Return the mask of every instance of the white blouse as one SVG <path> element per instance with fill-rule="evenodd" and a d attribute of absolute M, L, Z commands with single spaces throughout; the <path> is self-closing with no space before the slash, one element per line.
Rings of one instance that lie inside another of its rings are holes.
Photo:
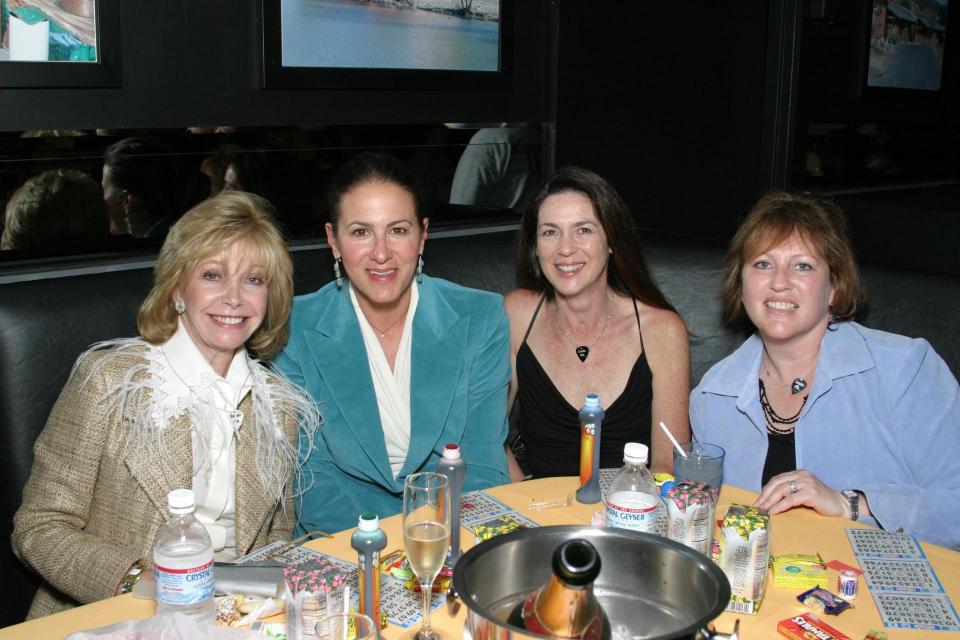
<path fill-rule="evenodd" d="M 176 333 L 160 347 L 164 357 L 160 360 L 164 408 L 165 412 L 180 413 L 192 404 L 192 400 L 200 400 L 210 408 L 201 428 L 192 430 L 193 468 L 192 486 L 197 504 L 196 517 L 206 529 L 212 540 L 217 561 L 228 561 L 236 558 L 235 485 L 237 432 L 243 427 L 243 414 L 237 408 L 253 387 L 247 353 L 241 347 L 235 355 L 224 378 L 216 373 L 199 351 L 181 322 Z"/>
<path fill-rule="evenodd" d="M 389 461 L 393 475 L 397 477 L 406 459 L 409 448 L 411 428 L 410 393 L 412 342 L 412 326 L 419 297 L 416 281 L 411 283 L 409 308 L 404 323 L 393 370 L 389 366 L 377 333 L 362 312 L 352 287 L 349 292 L 362 334 L 375 393 Z"/>

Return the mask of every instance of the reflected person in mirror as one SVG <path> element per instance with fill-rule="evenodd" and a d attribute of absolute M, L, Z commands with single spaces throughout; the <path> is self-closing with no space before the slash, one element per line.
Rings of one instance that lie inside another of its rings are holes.
<path fill-rule="evenodd" d="M 320 419 L 315 406 L 304 393 L 249 355 L 268 360 L 286 343 L 292 288 L 292 263 L 264 199 L 236 192 L 207 200 L 183 216 L 171 229 L 157 259 L 154 284 L 137 315 L 140 337 L 101 342 L 80 356 L 35 445 L 33 465 L 14 524 L 12 544 L 17 556 L 43 579 L 28 616 L 33 618 L 128 591 L 138 576 L 150 569 L 154 542 L 166 516 L 166 496 L 171 489 L 192 488 L 197 498 L 197 517 L 212 537 L 216 560 L 228 561 L 278 539 L 289 539 L 293 524 L 293 471 L 298 462 L 298 424 L 309 443 Z"/>
<path fill-rule="evenodd" d="M 870 329 L 852 321 L 862 303 L 863 292 L 841 209 L 825 200 L 773 192 L 760 199 L 743 222 L 727 252 L 722 298 L 729 321 L 746 318 L 756 332 L 736 351 L 710 369 L 690 397 L 690 417 L 696 438 L 726 448 L 724 482 L 761 493 L 755 504 L 775 514 L 797 507 L 809 507 L 824 515 L 864 521 L 889 530 L 903 530 L 922 539 L 950 547 L 960 546 L 960 389 L 948 367 L 926 341 Z"/>

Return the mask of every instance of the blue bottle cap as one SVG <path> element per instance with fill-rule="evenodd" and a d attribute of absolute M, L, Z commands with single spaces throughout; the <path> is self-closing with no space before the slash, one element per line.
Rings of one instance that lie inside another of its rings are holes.
<path fill-rule="evenodd" d="M 599 398 L 597 394 L 589 394 L 585 396 L 584 407 L 599 407 Z"/>
<path fill-rule="evenodd" d="M 666 480 L 661 486 L 660 493 L 662 497 L 667 497 L 668 493 L 677 483 L 673 480 Z"/>

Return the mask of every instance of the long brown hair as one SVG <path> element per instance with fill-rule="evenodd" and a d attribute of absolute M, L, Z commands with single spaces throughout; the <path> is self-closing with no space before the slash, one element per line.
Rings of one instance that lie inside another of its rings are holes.
<path fill-rule="evenodd" d="M 517 258 L 517 281 L 519 287 L 544 292 L 552 300 L 555 291 L 541 271 L 536 251 L 538 219 L 540 207 L 549 196 L 564 192 L 581 193 L 591 201 L 594 212 L 602 227 L 612 253 L 607 267 L 607 283 L 610 288 L 652 307 L 675 311 L 651 277 L 641 246 L 638 232 L 629 208 L 609 182 L 591 170 L 570 166 L 558 170 L 543 184 L 526 208 L 522 219 Z"/>

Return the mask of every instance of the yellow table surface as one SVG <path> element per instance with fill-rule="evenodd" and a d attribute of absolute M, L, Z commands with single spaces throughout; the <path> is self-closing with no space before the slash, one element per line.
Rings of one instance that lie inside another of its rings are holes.
<path fill-rule="evenodd" d="M 842 519 L 823 517 L 808 509 L 798 509 L 772 517 L 771 554 L 819 552 L 826 560 L 838 560 L 854 566 L 858 566 L 844 532 L 845 526 L 858 526 Z M 59 640 L 74 631 L 104 626 L 127 619 L 141 619 L 154 614 L 154 602 L 124 595 L 0 630 L 0 639 Z M 501 486 L 487 491 L 540 525 L 587 524 L 598 505 L 573 505 L 540 510 L 530 509 L 529 504 L 549 500 L 562 500 L 573 493 L 577 486 L 577 478 L 543 479 Z M 778 621 L 808 611 L 795 600 L 797 589 L 775 589 L 769 579 L 765 599 L 757 616 L 723 613 L 714 621 L 718 631 L 730 632 L 736 619 L 740 620 L 741 638 L 752 639 L 777 638 L 776 625 Z M 911 640 L 960 638 L 960 633 L 888 629 L 883 629 L 879 614 L 861 578 L 854 609 L 849 609 L 838 616 L 823 616 L 828 623 L 855 640 L 860 640 L 871 629 L 885 630 L 891 640 Z M 947 594 L 955 604 L 960 602 L 960 553 L 930 544 L 921 544 Z M 328 539 L 316 540 L 306 544 L 310 548 L 351 561 L 357 561 L 350 542 L 351 529 Z M 431 617 L 434 625 L 450 632 L 453 637 L 459 639 L 465 618 L 465 605 L 454 618 L 447 615 L 445 606 L 436 609 Z M 753 493 L 732 487 L 723 487 L 718 506 L 718 518 L 732 502 L 750 504 L 757 497 Z M 400 517 L 394 516 L 381 522 L 389 540 L 387 551 L 403 546 Z M 401 635 L 402 629 L 392 626 L 383 632 L 387 640 L 393 640 Z M 461 537 L 465 549 L 473 545 L 473 537 L 464 530 Z M 835 573 L 831 570 L 831 587 L 835 586 Z"/>

